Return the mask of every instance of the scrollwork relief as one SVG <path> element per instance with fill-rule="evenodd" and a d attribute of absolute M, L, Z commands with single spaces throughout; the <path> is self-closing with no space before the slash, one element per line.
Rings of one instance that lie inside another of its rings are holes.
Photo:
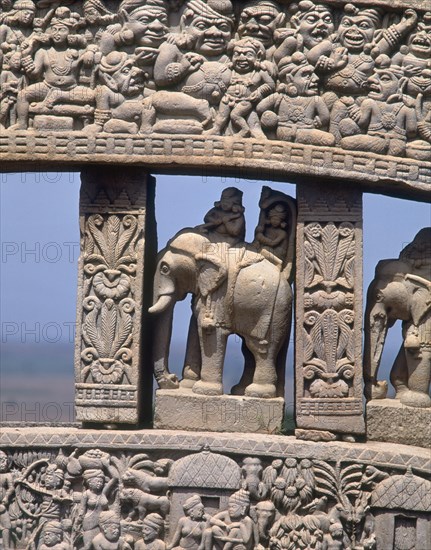
<path fill-rule="evenodd" d="M 151 135 L 155 134 L 208 135 L 283 141 L 427 160 L 431 160 L 430 83 L 431 19 L 429 13 L 410 9 L 385 11 L 381 8 L 348 4 L 342 7 L 304 0 L 292 6 L 270 0 L 257 0 L 244 4 L 211 0 L 124 2 L 117 4 L 108 0 L 71 1 L 60 6 L 53 2 L 34 2 L 30 0 L 4 2 L 0 18 L 0 126 L 9 136 L 23 131 L 40 132 L 63 131 L 90 135 L 107 134 Z"/>

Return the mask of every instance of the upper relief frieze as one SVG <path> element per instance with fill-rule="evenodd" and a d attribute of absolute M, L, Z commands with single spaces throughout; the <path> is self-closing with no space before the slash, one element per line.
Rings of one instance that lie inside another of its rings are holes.
<path fill-rule="evenodd" d="M 107 139 L 108 135 L 128 137 L 204 137 L 208 140 L 230 137 L 241 140 L 330 148 L 348 152 L 403 157 L 417 161 L 431 161 L 431 12 L 405 6 L 385 8 L 381 1 L 352 4 L 302 0 L 296 4 L 269 0 L 234 2 L 230 0 L 125 0 L 118 2 L 99 0 L 56 2 L 49 0 L 2 0 L 0 10 L 0 129 L 6 140 L 0 144 L 0 154 L 7 143 L 14 150 L 23 132 L 26 137 L 65 133 L 72 139 Z"/>

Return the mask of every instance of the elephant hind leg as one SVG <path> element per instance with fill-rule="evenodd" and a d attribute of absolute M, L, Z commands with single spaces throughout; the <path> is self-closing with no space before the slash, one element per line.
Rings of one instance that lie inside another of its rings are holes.
<path fill-rule="evenodd" d="M 256 364 L 253 381 L 245 390 L 245 395 L 249 397 L 271 398 L 276 397 L 277 391 L 276 385 L 277 379 L 275 361 L 273 350 L 263 353 L 262 352 L 260 344 L 256 339 L 248 338 L 246 340 L 246 344 L 254 356 Z"/>
<path fill-rule="evenodd" d="M 242 343 L 241 350 L 244 357 L 244 369 L 240 380 L 237 384 L 232 387 L 231 392 L 232 395 L 244 395 L 246 387 L 252 383 L 254 375 L 255 369 L 255 360 L 253 355 L 248 348 L 245 343 L 244 337 L 242 339 Z"/>

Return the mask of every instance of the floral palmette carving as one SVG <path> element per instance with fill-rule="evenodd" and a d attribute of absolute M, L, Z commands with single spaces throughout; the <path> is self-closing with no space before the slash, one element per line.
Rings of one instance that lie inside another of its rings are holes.
<path fill-rule="evenodd" d="M 346 309 L 339 312 L 332 310 L 327 310 L 320 314 L 315 311 L 307 312 L 305 316 L 304 340 L 305 344 L 304 348 L 305 352 L 304 377 L 311 382 L 309 390 L 312 397 L 346 397 L 349 392 L 349 386 L 347 382 L 353 378 L 354 372 L 354 364 L 353 333 L 352 329 L 353 319 L 352 311 Z"/>
<path fill-rule="evenodd" d="M 83 300 L 84 318 L 82 329 L 82 339 L 85 346 L 81 353 L 81 358 L 85 366 L 82 370 L 82 381 L 91 379 L 94 383 L 115 384 L 131 381 L 127 371 L 132 359 L 133 319 L 136 304 L 133 298 L 133 276 L 136 272 L 137 255 L 136 250 L 139 236 L 137 218 L 132 215 L 117 216 L 113 215 L 106 217 L 97 214 L 88 217 L 84 247 L 84 273 L 88 276 L 85 281 L 87 297 Z"/>
<path fill-rule="evenodd" d="M 305 310 L 303 331 L 304 353 L 304 377 L 307 383 L 308 392 L 311 397 L 330 398 L 348 397 L 354 373 L 353 301 L 355 248 L 354 227 L 350 222 L 321 224 L 313 221 L 304 228 L 304 279 L 305 285 L 304 302 Z"/>
<path fill-rule="evenodd" d="M 305 253 L 305 286 L 309 288 L 319 285 L 323 285 L 328 293 L 338 285 L 351 290 L 354 284 L 354 226 L 347 221 L 338 225 L 334 223 L 329 223 L 323 226 L 318 223 L 308 224 L 304 231 L 305 235 L 304 249 Z"/>

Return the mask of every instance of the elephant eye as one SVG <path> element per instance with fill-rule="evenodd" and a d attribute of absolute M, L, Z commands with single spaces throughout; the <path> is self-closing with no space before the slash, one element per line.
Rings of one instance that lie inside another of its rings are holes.
<path fill-rule="evenodd" d="M 165 263 L 162 263 L 160 270 L 162 274 L 166 275 L 169 274 L 170 270 L 169 266 Z"/>

